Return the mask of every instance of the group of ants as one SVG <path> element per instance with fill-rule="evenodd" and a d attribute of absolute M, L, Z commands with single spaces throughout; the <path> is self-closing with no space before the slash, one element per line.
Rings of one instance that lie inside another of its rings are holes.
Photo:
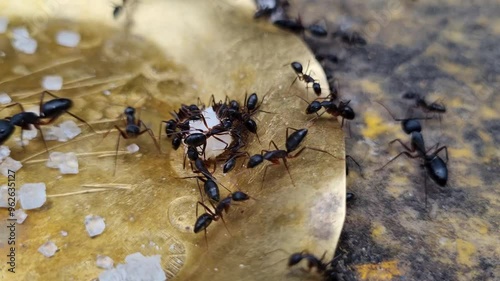
<path fill-rule="evenodd" d="M 285 149 L 279 149 L 274 141 L 270 142 L 276 150 L 262 150 L 260 154 L 250 155 L 241 149 L 246 145 L 245 141 L 249 133 L 255 134 L 258 140 L 257 123 L 251 116 L 260 111 L 257 93 L 245 97 L 243 107 L 235 99 L 216 102 L 213 96 L 209 102 L 221 123 L 209 128 L 202 113 L 205 107 L 196 105 L 182 105 L 177 112 L 172 112 L 173 119 L 162 121 L 167 138 L 171 139 L 171 145 L 175 151 L 184 143 L 187 148 L 184 157 L 184 167 L 187 155 L 193 172 L 201 174 L 193 177 L 204 183 L 204 192 L 210 200 L 213 210 L 202 201 L 197 203 L 207 211 L 197 218 L 194 227 L 194 233 L 205 231 L 212 222 L 221 219 L 224 223 L 223 212 L 227 213 L 233 201 L 238 202 L 249 200 L 251 196 L 241 191 L 232 192 L 226 197 L 221 199 L 217 180 L 208 169 L 204 156 L 208 138 L 213 137 L 226 144 L 223 173 L 228 173 L 235 167 L 237 158 L 248 156 L 247 168 L 254 168 L 267 160 L 273 165 L 279 164 L 281 159 L 293 183 L 286 160 L 299 156 L 306 148 L 334 156 L 328 152 L 314 147 L 304 146 L 297 151 L 309 131 L 305 128 L 299 129 L 287 128 L 286 133 Z M 440 186 L 446 186 L 448 176 L 447 165 L 448 155 L 446 146 L 426 148 L 421 131 L 422 127 L 419 120 L 432 118 L 434 117 L 396 118 L 383 104 L 378 103 L 386 109 L 395 121 L 400 121 L 404 132 L 410 136 L 410 146 L 406 145 L 401 139 L 395 139 L 389 143 L 399 142 L 405 150 L 387 162 L 379 171 L 402 155 L 412 158 L 420 158 L 429 177 Z M 17 126 L 24 130 L 30 130 L 32 125 L 42 133 L 41 126 L 50 124 L 66 113 L 87 125 L 95 132 L 91 125 L 68 110 L 74 105 L 71 99 L 58 97 L 45 90 L 41 95 L 39 113 L 27 112 L 20 103 L 11 103 L 8 107 L 17 106 L 21 107 L 21 112 L 0 120 L 0 145 L 9 139 Z M 335 87 L 327 97 L 321 97 L 321 87 L 318 81 L 304 71 L 301 63 L 292 61 L 291 66 L 296 75 L 290 87 L 298 80 L 304 82 L 307 88 L 311 85 L 317 98 L 310 103 L 303 99 L 308 105 L 305 110 L 305 114 L 315 114 L 317 119 L 324 113 L 342 117 L 342 127 L 345 119 L 350 120 L 355 118 L 354 110 L 349 106 L 349 101 L 336 103 L 338 91 Z M 124 130 L 115 124 L 115 127 L 119 132 L 116 148 L 115 169 L 120 138 L 132 139 L 148 132 L 160 151 L 160 146 L 150 128 L 141 120 L 135 117 L 135 108 L 129 106 L 124 111 L 126 125 Z M 325 273 L 334 260 L 324 262 L 324 255 L 320 258 L 305 251 L 290 255 L 288 263 L 289 266 L 297 265 L 301 260 L 306 260 L 309 271 L 314 267 L 320 273 Z M 429 103 L 419 94 L 408 92 L 402 98 L 415 100 L 415 107 L 420 107 L 426 112 L 445 113 L 446 109 L 442 104 L 435 102 Z M 206 124 L 207 131 L 194 132 L 190 131 L 190 122 L 200 120 Z M 229 145 L 217 137 L 223 134 L 230 134 L 233 139 Z M 443 149 L 446 153 L 446 162 L 437 154 Z M 346 196 L 348 202 L 355 199 L 355 195 L 348 192 Z M 54 99 L 44 102 L 45 95 L 50 95 Z M 347 155 L 355 164 L 360 166 L 353 158 Z M 266 166 L 263 176 L 263 183 L 268 166 Z M 346 163 L 346 174 L 349 171 Z M 199 187 L 201 197 L 203 201 L 203 196 Z M 49 150 L 44 140 L 47 151 Z"/>

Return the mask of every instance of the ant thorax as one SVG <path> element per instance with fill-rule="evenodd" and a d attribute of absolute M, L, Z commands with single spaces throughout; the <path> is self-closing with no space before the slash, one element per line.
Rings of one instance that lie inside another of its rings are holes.
<path fill-rule="evenodd" d="M 201 154 L 203 151 L 203 146 L 196 147 L 199 153 L 200 153 L 201 158 L 210 159 L 214 159 L 218 156 L 222 154 L 225 150 L 231 143 L 233 139 L 229 132 L 226 132 L 212 136 L 212 135 L 207 138 L 207 141 L 204 154 Z M 208 107 L 202 111 L 203 118 L 197 120 L 193 120 L 189 122 L 190 128 L 190 134 L 195 133 L 202 133 L 206 134 L 213 128 L 217 126 L 222 125 L 215 112 L 212 107 Z M 187 153 L 187 147 L 185 144 L 185 153 Z"/>

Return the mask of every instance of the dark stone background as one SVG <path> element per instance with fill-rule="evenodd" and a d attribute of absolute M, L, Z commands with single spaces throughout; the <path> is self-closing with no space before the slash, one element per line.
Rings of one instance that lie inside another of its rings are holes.
<path fill-rule="evenodd" d="M 304 24 L 310 24 L 320 20 L 327 25 L 330 35 L 325 38 L 316 38 L 306 34 L 304 38 L 323 66 L 332 87 L 338 81 L 341 99 L 350 100 L 357 116 L 345 129 L 347 153 L 356 159 L 363 168 L 363 179 L 354 165 L 350 165 L 347 190 L 356 193 L 357 200 L 349 204 L 344 228 L 336 254 L 335 269 L 329 276 L 328 280 L 496 280 L 500 278 L 499 217 L 500 194 L 498 190 L 500 127 L 500 97 L 496 94 L 500 70 L 500 1 L 416 1 L 380 0 L 370 1 L 296 0 L 290 2 L 289 16 L 300 15 Z M 423 134 L 428 148 L 437 143 L 448 146 L 449 158 L 449 179 L 446 187 L 440 187 L 431 181 L 420 166 L 421 161 L 402 157 L 380 172 L 374 172 L 403 149 L 395 144 L 389 147 L 388 142 L 397 137 L 408 143 L 409 138 L 376 101 L 384 103 L 396 117 L 425 116 L 421 109 L 413 108 L 411 101 L 400 98 L 407 91 L 421 93 L 429 102 L 439 100 L 447 106 L 447 112 L 439 118 L 423 121 Z M 348 33 L 359 32 L 368 44 L 351 44 L 331 34 L 340 29 Z M 425 202 L 425 186 L 427 190 L 427 208 Z"/>

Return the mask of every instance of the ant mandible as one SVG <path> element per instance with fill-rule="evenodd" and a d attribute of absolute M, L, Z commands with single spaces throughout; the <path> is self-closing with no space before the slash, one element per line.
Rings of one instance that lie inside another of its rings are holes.
<path fill-rule="evenodd" d="M 296 129 L 289 127 L 286 130 L 286 150 L 282 150 L 278 149 L 277 145 L 272 140 L 269 145 L 270 147 L 271 143 L 275 148 L 275 150 L 262 150 L 260 154 L 258 154 L 251 156 L 247 164 L 247 168 L 253 168 L 259 165 L 265 160 L 269 161 L 273 164 L 267 166 L 264 170 L 263 181 L 264 181 L 267 170 L 268 167 L 272 165 L 280 165 L 279 159 L 282 159 L 285 166 L 289 175 L 293 185 L 295 184 L 289 170 L 287 163 L 287 159 L 298 157 L 305 149 L 309 149 L 325 153 L 335 158 L 337 157 L 326 151 L 316 148 L 305 146 L 301 148 L 298 152 L 293 155 L 291 153 L 297 149 L 300 145 L 306 136 L 308 132 L 307 128 L 300 129 Z M 295 131 L 291 134 L 288 133 L 290 129 Z"/>

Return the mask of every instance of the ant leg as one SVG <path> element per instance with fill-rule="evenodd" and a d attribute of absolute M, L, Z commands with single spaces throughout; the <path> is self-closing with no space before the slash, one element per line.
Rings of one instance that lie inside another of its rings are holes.
<path fill-rule="evenodd" d="M 288 158 L 295 158 L 299 156 L 305 149 L 308 149 L 320 152 L 325 153 L 331 156 L 336 159 L 340 160 L 344 160 L 346 159 L 339 158 L 328 152 L 328 151 L 312 147 L 311 147 L 306 146 L 302 148 L 294 155 L 288 155 L 287 159 Z"/>
<path fill-rule="evenodd" d="M 404 154 L 405 155 L 410 158 L 418 158 L 419 156 L 420 155 L 413 156 L 415 155 L 412 155 L 408 152 L 405 151 L 400 153 L 399 154 L 390 160 L 383 166 L 380 168 L 374 171 L 379 171 L 383 169 L 388 165 L 399 157 Z"/>
<path fill-rule="evenodd" d="M 161 121 L 160 125 L 159 126 L 159 135 L 158 144 L 160 148 L 160 153 L 163 153 L 163 151 L 161 151 L 161 140 L 162 132 L 161 134 L 162 130 L 162 124 L 168 122 L 166 121 Z"/>
<path fill-rule="evenodd" d="M 396 139 L 392 140 L 390 143 L 389 141 L 389 145 L 390 145 L 395 142 L 399 142 L 406 150 L 411 152 L 415 152 L 415 148 L 414 147 L 410 148 L 406 145 L 399 139 Z"/>
<path fill-rule="evenodd" d="M 357 165 L 362 177 L 364 178 L 363 175 L 362 169 L 360 165 L 358 163 L 352 156 L 348 155 L 347 154 L 345 158 L 347 162 L 347 159 L 351 159 L 351 161 L 352 161 Z M 346 164 L 347 166 L 347 163 Z"/>
<path fill-rule="evenodd" d="M 116 172 L 117 161 L 118 155 L 118 150 L 121 136 L 122 137 L 126 139 L 128 138 L 127 133 L 123 131 L 116 125 L 115 124 L 115 128 L 118 129 L 119 133 L 116 146 L 115 153 L 115 162 L 113 176 L 115 176 Z"/>
<path fill-rule="evenodd" d="M 441 150 L 445 150 L 446 159 L 446 163 L 447 163 L 449 159 L 448 156 L 447 146 L 443 146 L 439 148 L 432 154 L 436 154 L 435 155 L 441 151 Z"/>
<path fill-rule="evenodd" d="M 144 130 L 137 135 L 141 135 L 145 132 L 149 132 L 148 133 L 152 139 L 159 152 L 161 153 L 161 149 L 152 131 L 149 127 L 147 127 L 143 121 L 139 119 L 138 122 L 139 126 L 143 125 L 142 126 L 146 129 Z"/>
<path fill-rule="evenodd" d="M 39 125 L 35 125 L 35 128 L 39 130 L 41 136 L 43 141 L 46 148 L 47 153 L 50 159 L 49 147 L 48 149 L 48 147 L 43 134 L 42 130 Z M 24 130 L 21 130 L 21 143 L 23 146 L 23 148 L 24 150 L 24 146 L 22 142 L 23 139 L 22 136 Z"/>
<path fill-rule="evenodd" d="M 266 166 L 264 170 L 263 176 L 262 178 L 261 189 L 263 189 L 263 186 L 264 182 L 268 167 L 273 166 L 278 164 L 270 164 Z"/>
<path fill-rule="evenodd" d="M 277 146 L 273 140 L 271 140 L 269 144 L 269 150 L 271 145 L 272 144 L 275 148 L 277 150 L 279 150 Z"/>
<path fill-rule="evenodd" d="M 219 138 L 214 135 L 211 136 L 213 137 L 219 141 L 225 144 L 226 145 L 224 149 L 224 150 L 228 148 L 227 147 L 230 145 L 228 143 L 223 140 Z"/>
<path fill-rule="evenodd" d="M 296 131 L 299 131 L 299 129 L 296 129 L 291 127 L 287 127 L 286 130 L 286 139 L 288 139 L 289 135 L 289 129 Z M 276 149 L 278 149 L 277 147 Z"/>
<path fill-rule="evenodd" d="M 283 162 L 286 168 L 290 178 L 293 186 L 295 186 L 295 184 L 290 172 L 288 166 L 286 158 L 283 158 Z"/>
<path fill-rule="evenodd" d="M 81 122 L 86 124 L 94 133 L 97 133 L 93 127 L 87 122 L 83 119 L 72 113 L 68 111 L 65 111 L 65 112 Z"/>

